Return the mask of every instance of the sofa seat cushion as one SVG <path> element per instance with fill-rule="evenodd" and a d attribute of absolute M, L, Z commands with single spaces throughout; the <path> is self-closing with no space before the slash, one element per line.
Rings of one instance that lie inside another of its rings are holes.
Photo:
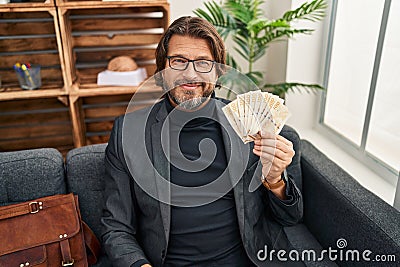
<path fill-rule="evenodd" d="M 284 230 L 294 250 L 295 250 L 300 254 L 299 259 L 303 262 L 305 266 L 320 267 L 329 267 L 338 266 L 337 264 L 329 260 L 329 259 L 326 253 L 323 258 L 321 256 L 322 260 L 317 260 L 320 258 L 321 252 L 324 249 L 312 234 L 311 234 L 306 225 L 302 224 L 298 224 L 290 227 L 285 227 Z M 315 251 L 315 260 L 313 255 Z"/>

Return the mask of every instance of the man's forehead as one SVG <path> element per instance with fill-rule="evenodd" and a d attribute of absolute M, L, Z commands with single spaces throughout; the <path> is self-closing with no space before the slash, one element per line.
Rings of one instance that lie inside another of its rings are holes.
<path fill-rule="evenodd" d="M 173 56 L 186 58 L 187 59 L 191 59 L 191 58 L 193 54 L 194 53 L 181 53 L 178 51 L 175 53 L 169 53 L 169 56 Z M 198 59 L 206 59 L 210 58 L 210 54 L 207 53 L 207 54 L 196 53 L 195 56 Z"/>
<path fill-rule="evenodd" d="M 180 56 L 188 58 L 195 56 L 197 58 L 210 58 L 213 54 L 210 48 L 208 41 L 204 39 L 187 36 L 173 35 L 169 42 L 169 51 L 168 55 L 173 56 Z"/>

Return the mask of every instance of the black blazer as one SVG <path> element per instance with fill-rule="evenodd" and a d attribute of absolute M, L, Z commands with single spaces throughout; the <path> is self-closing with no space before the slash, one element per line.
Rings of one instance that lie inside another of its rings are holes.
<path fill-rule="evenodd" d="M 170 204 L 169 165 L 167 157 L 162 151 L 162 144 L 165 151 L 169 151 L 167 133 L 163 131 L 163 125 L 168 113 L 163 99 L 152 107 L 129 113 L 116 119 L 106 151 L 105 165 L 106 169 L 104 204 L 102 220 L 102 240 L 104 248 L 114 266 L 128 267 L 138 260 L 146 259 L 154 266 L 162 266 L 167 251 L 170 225 Z M 290 246 L 282 227 L 295 224 L 302 218 L 303 208 L 301 193 L 291 176 L 300 174 L 290 172 L 288 167 L 287 189 L 288 200 L 282 201 L 261 185 L 255 191 L 249 193 L 249 187 L 254 175 L 254 181 L 260 185 L 261 165 L 257 156 L 252 153 L 252 144 L 244 144 L 236 134 L 226 119 L 221 109 L 228 101 L 216 98 L 217 116 L 222 126 L 223 141 L 229 162 L 228 170 L 234 186 L 234 195 L 241 238 L 249 258 L 258 266 L 271 264 L 257 259 L 257 252 L 267 245 L 269 249 L 289 249 Z"/>

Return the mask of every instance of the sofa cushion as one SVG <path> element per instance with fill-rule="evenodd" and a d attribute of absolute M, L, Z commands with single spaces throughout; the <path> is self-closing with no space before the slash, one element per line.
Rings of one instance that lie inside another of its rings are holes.
<path fill-rule="evenodd" d="M 33 199 L 56 194 L 64 194 L 66 191 L 64 172 L 64 165 L 63 158 L 58 150 L 51 148 L 25 150 L 13 152 L 0 152 L 0 205 L 5 205 L 28 201 Z"/>
<path fill-rule="evenodd" d="M 343 250 L 358 250 L 360 254 L 367 249 L 373 252 L 370 258 L 378 254 L 396 255 L 396 260 L 400 259 L 400 213 L 384 201 L 362 186 L 352 177 L 307 141 L 303 140 L 301 144 L 302 156 L 301 162 L 303 175 L 304 221 L 311 233 L 315 236 L 324 248 L 331 247 L 336 250 L 339 245 L 344 246 Z M 375 262 L 367 262 L 341 261 L 340 266 L 377 266 Z"/>
<path fill-rule="evenodd" d="M 296 225 L 284 228 L 285 233 L 290 243 L 293 248 L 299 255 L 300 260 L 308 267 L 333 267 L 338 266 L 335 262 L 330 261 L 328 257 L 321 257 L 322 252 L 323 248 L 312 234 L 311 234 L 306 225 L 301 223 Z M 287 253 L 291 253 L 288 250 Z"/>
<path fill-rule="evenodd" d="M 101 225 L 100 221 L 102 213 L 105 168 L 104 165 L 104 160 L 106 144 L 97 144 L 74 149 L 68 152 L 66 159 L 66 171 L 67 191 L 78 195 L 79 204 L 82 218 L 89 226 L 93 231 L 99 240 L 101 240 L 101 232 L 100 231 Z M 98 260 L 96 267 L 107 267 L 112 266 L 106 256 L 101 255 Z"/>
<path fill-rule="evenodd" d="M 100 220 L 102 212 L 103 199 L 105 166 L 104 165 L 104 159 L 106 144 L 100 144 L 98 145 L 92 145 L 74 149 L 67 154 L 66 161 L 66 169 L 67 191 L 78 195 L 81 213 L 83 219 L 90 227 L 93 230 L 97 237 L 100 237 Z"/>

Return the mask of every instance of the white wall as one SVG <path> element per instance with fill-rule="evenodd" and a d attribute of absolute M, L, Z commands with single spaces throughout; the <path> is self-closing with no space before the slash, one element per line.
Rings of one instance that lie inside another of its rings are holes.
<path fill-rule="evenodd" d="M 286 75 L 286 81 L 289 82 L 316 83 L 322 85 L 323 79 L 323 63 L 321 59 L 325 57 L 324 38 L 327 32 L 326 29 L 328 22 L 327 19 L 316 23 L 308 22 L 299 22 L 293 26 L 315 29 L 312 35 L 297 35 L 295 38 L 288 41 L 288 47 Z M 286 101 L 292 115 L 287 123 L 299 130 L 313 128 L 318 121 L 319 111 L 320 93 L 312 94 L 297 92 L 287 94 Z M 291 8 L 296 8 L 305 1 L 300 0 L 293 0 Z"/>
<path fill-rule="evenodd" d="M 193 12 L 196 8 L 204 8 L 204 7 L 203 3 L 206 1 L 198 0 L 169 0 L 170 6 L 171 16 L 171 22 L 178 18 L 182 16 L 195 16 Z"/>
<path fill-rule="evenodd" d="M 288 41 L 279 41 L 271 44 L 267 49 L 266 56 L 262 59 L 260 61 L 263 65 L 260 64 L 256 65 L 258 69 L 265 69 L 265 81 L 269 83 L 276 83 L 285 82 L 286 78 L 287 60 L 287 55 Z M 266 17 L 272 19 L 276 19 L 282 16 L 285 12 L 291 8 L 291 0 L 267 0 L 264 8 Z"/>

